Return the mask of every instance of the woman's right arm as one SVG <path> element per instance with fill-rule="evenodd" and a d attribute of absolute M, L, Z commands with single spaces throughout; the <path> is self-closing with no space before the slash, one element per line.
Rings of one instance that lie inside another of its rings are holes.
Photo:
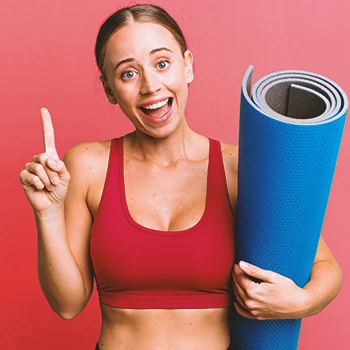
<path fill-rule="evenodd" d="M 78 155 L 79 151 L 76 147 L 66 153 L 65 162 L 60 160 L 55 148 L 53 127 L 49 113 L 46 109 L 42 109 L 41 114 L 42 115 L 45 152 L 33 158 L 32 162 L 26 164 L 25 169 L 21 172 L 20 179 L 28 199 L 34 210 L 38 234 L 38 271 L 41 287 L 52 309 L 63 319 L 71 319 L 81 312 L 85 306 L 92 292 L 93 276 L 89 256 L 89 234 L 92 223 L 92 219 L 86 203 L 86 198 L 88 183 L 84 177 L 84 173 L 78 163 L 80 162 Z"/>

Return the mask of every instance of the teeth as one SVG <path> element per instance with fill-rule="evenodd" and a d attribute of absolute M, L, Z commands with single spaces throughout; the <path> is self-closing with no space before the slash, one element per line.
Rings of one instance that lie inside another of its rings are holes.
<path fill-rule="evenodd" d="M 142 108 L 149 109 L 155 109 L 159 108 L 163 106 L 167 103 L 168 103 L 168 100 L 170 99 L 166 99 L 166 100 L 159 102 L 158 103 L 147 106 L 145 106 Z"/>

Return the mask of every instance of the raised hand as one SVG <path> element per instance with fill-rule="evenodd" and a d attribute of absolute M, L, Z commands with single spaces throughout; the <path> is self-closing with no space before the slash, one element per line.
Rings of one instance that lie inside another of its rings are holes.
<path fill-rule="evenodd" d="M 247 318 L 262 320 L 271 319 L 283 319 L 302 318 L 306 313 L 307 299 L 309 296 L 307 291 L 297 286 L 292 280 L 272 271 L 264 270 L 254 265 L 243 262 L 234 266 L 233 275 L 234 293 L 235 291 L 236 301 L 234 305 L 238 313 Z"/>
<path fill-rule="evenodd" d="M 20 180 L 27 197 L 35 212 L 41 213 L 58 207 L 62 205 L 67 192 L 70 176 L 63 161 L 60 160 L 55 146 L 54 130 L 49 111 L 45 108 L 41 108 L 41 114 L 43 131 L 44 147 L 45 152 L 34 156 L 31 162 L 26 164 L 20 175 Z"/>

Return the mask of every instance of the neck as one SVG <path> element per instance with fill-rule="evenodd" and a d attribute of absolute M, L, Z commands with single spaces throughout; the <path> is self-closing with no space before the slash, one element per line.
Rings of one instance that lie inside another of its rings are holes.
<path fill-rule="evenodd" d="M 137 130 L 130 135 L 130 151 L 133 152 L 136 157 L 147 161 L 151 161 L 161 166 L 170 166 L 177 163 L 178 161 L 190 159 L 196 159 L 198 156 L 198 141 L 201 140 L 206 143 L 206 138 L 196 133 L 186 124 L 184 127 L 180 128 L 174 132 L 172 134 L 162 138 L 156 138 L 143 133 Z"/>

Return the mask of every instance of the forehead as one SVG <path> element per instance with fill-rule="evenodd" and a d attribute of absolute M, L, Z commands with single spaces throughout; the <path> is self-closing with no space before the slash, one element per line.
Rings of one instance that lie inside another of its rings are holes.
<path fill-rule="evenodd" d="M 127 57 L 133 57 L 143 53 L 148 53 L 156 48 L 165 47 L 174 52 L 181 52 L 179 45 L 171 32 L 163 26 L 152 23 L 133 23 L 122 27 L 113 34 L 109 40 L 106 49 L 106 58 L 119 59 Z"/>

